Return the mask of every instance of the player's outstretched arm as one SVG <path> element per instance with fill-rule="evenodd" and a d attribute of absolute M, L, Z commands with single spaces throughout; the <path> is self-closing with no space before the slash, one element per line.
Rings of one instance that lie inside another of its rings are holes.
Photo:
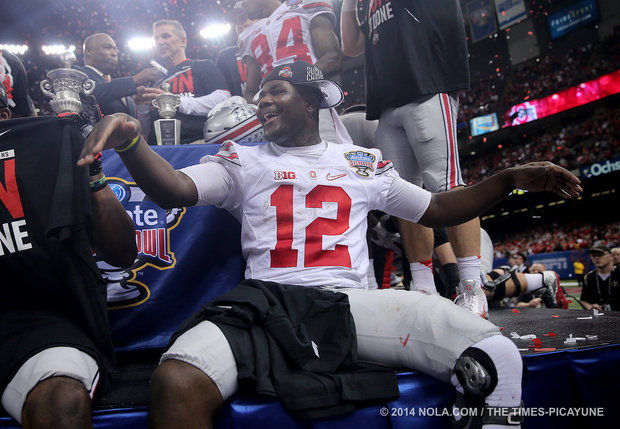
<path fill-rule="evenodd" d="M 514 167 L 504 170 L 477 184 L 464 188 L 458 188 L 445 192 L 433 194 L 428 208 L 418 223 L 429 227 L 458 225 L 480 215 L 497 203 L 501 201 L 515 188 L 531 191 L 550 191 L 564 198 L 578 197 L 583 190 L 579 185 L 581 180 L 565 169 L 549 162 L 534 162 L 522 166 Z"/>
<path fill-rule="evenodd" d="M 321 70 L 326 78 L 340 73 L 342 67 L 342 51 L 338 40 L 333 30 L 333 23 L 324 15 L 319 15 L 312 19 L 310 25 L 311 39 L 317 58 L 315 66 Z"/>
<path fill-rule="evenodd" d="M 355 0 L 344 0 L 342 4 L 340 23 L 341 30 L 342 50 L 344 54 L 350 57 L 358 56 L 364 53 L 365 49 L 365 43 L 364 36 L 361 30 L 357 17 L 356 7 L 357 1 Z"/>
<path fill-rule="evenodd" d="M 91 205 L 93 217 L 93 231 L 94 249 L 99 257 L 112 266 L 121 267 L 129 267 L 134 263 L 137 253 L 134 224 L 110 187 L 106 186 L 101 189 L 91 193 Z M 91 183 L 104 177 L 102 173 L 90 177 Z"/>
<path fill-rule="evenodd" d="M 198 196 L 194 182 L 186 175 L 173 169 L 171 165 L 148 146 L 141 135 L 141 127 L 139 122 L 131 116 L 121 113 L 106 116 L 93 130 L 85 143 L 77 165 L 84 166 L 92 163 L 96 154 L 103 150 L 115 148 L 123 151 L 119 153 L 129 172 L 141 189 L 160 206 L 164 208 L 169 208 L 189 206 L 196 203 Z M 137 136 L 137 140 L 132 147 L 128 146 Z"/>
<path fill-rule="evenodd" d="M 253 99 L 257 92 L 258 92 L 261 80 L 261 76 L 260 67 L 258 63 L 255 58 L 248 56 L 244 56 L 243 61 L 247 68 L 247 74 L 246 85 L 243 96 L 249 104 L 254 104 Z"/>

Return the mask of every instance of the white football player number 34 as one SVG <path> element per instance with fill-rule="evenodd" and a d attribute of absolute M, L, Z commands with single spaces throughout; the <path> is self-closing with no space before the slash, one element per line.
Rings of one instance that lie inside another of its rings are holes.
<path fill-rule="evenodd" d="M 336 219 L 332 219 L 319 217 L 307 226 L 304 254 L 304 267 L 338 266 L 351 267 L 351 261 L 348 246 L 337 244 L 333 250 L 323 250 L 322 245 L 322 235 L 342 235 L 349 227 L 349 219 L 351 208 L 351 197 L 340 187 L 318 185 L 306 195 L 306 208 L 321 208 L 324 202 L 336 202 L 338 206 Z M 293 185 L 281 185 L 271 194 L 271 206 L 276 207 L 277 237 L 277 243 L 275 249 L 271 250 L 271 268 L 278 268 L 297 267 L 298 250 L 292 249 L 293 237 L 294 208 L 293 203 Z"/>
<path fill-rule="evenodd" d="M 312 60 L 310 56 L 308 46 L 304 43 L 300 17 L 296 16 L 287 19 L 283 21 L 281 30 L 278 38 L 275 56 L 277 60 L 280 60 L 291 57 L 294 62 L 302 60 L 312 64 Z M 271 54 L 266 34 L 261 33 L 251 41 L 251 48 L 257 61 L 261 66 L 262 77 L 272 71 L 273 58 Z M 288 40 L 292 33 L 292 45 L 289 45 Z M 260 47 L 260 55 L 257 55 L 259 49 Z"/>

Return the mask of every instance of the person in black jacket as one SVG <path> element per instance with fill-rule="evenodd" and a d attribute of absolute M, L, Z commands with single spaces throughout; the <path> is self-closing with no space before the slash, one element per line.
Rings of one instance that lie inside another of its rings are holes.
<path fill-rule="evenodd" d="M 60 118 L 54 116 L 0 121 L 0 169 L 7 192 L 0 193 L 0 224 L 12 226 L 17 235 L 5 237 L 0 244 L 0 357 L 0 398 L 2 406 L 11 416 L 25 427 L 91 428 L 91 401 L 95 393 L 102 393 L 109 385 L 113 360 L 113 349 L 108 322 L 105 286 L 94 260 L 93 251 L 102 259 L 115 266 L 131 266 L 137 254 L 133 222 L 107 184 L 99 160 L 87 169 L 76 167 L 74 162 L 83 144 L 80 129 L 85 123 L 77 114 Z M 6 117 L 2 104 L 4 99 L 0 90 L 0 112 Z"/>
<path fill-rule="evenodd" d="M 187 42 L 187 36 L 183 27 L 177 20 L 159 20 L 153 24 L 153 37 L 155 41 L 155 50 L 158 58 L 168 71 L 159 81 L 154 84 L 155 88 L 148 88 L 144 94 L 137 98 L 137 103 L 149 105 L 162 91 L 161 86 L 167 82 L 170 86 L 170 92 L 180 96 L 180 104 L 175 118 L 181 120 L 181 144 L 200 142 L 204 143 L 204 125 L 207 115 L 211 109 L 231 96 L 226 80 L 214 62 L 208 59 L 199 60 L 187 58 L 186 52 Z M 149 144 L 156 144 L 153 122 L 160 117 L 155 109 L 150 109 L 148 137 Z"/>
<path fill-rule="evenodd" d="M 103 114 L 126 113 L 137 118 L 136 106 L 131 96 L 144 91 L 144 86 L 156 81 L 160 78 L 161 73 L 153 67 L 146 68 L 135 75 L 128 77 L 112 78 L 118 63 L 118 49 L 113 39 L 105 33 L 99 33 L 88 36 L 83 43 L 84 59 L 84 67 L 75 65 L 72 67 L 87 74 L 96 84 L 94 94 Z"/>

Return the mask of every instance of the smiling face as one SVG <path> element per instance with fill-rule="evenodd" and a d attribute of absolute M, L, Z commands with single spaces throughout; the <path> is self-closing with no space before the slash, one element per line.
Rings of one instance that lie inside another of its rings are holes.
<path fill-rule="evenodd" d="M 282 146 L 295 146 L 300 144 L 298 137 L 302 134 L 310 135 L 314 130 L 318 136 L 318 122 L 316 112 L 317 106 L 308 101 L 308 97 L 304 97 L 300 91 L 289 82 L 281 80 L 271 80 L 264 85 L 259 94 L 257 116 L 263 127 L 266 139 Z"/>
<path fill-rule="evenodd" d="M 171 67 L 186 59 L 185 52 L 187 44 L 187 37 L 180 35 L 174 25 L 170 24 L 161 24 L 154 27 L 153 35 L 156 45 L 155 47 L 157 55 L 165 62 L 168 67 Z"/>

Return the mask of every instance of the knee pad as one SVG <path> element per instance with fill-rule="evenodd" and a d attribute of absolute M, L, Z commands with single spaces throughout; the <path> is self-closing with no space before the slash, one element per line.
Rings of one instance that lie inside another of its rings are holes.
<path fill-rule="evenodd" d="M 489 395 L 496 387 L 498 380 L 497 372 L 494 363 L 487 353 L 475 347 L 470 347 L 460 356 L 456 363 L 454 370 L 459 382 L 463 389 L 466 397 L 483 401 L 483 398 Z"/>
<path fill-rule="evenodd" d="M 497 301 L 501 300 L 505 297 L 506 283 L 509 279 L 512 279 L 515 286 L 515 297 L 521 294 L 521 284 L 517 276 L 516 271 L 511 269 L 507 270 L 505 267 L 501 267 L 504 271 L 503 275 L 492 270 L 488 275 L 491 279 L 491 281 L 484 282 L 483 287 L 493 293 L 492 301 Z"/>

